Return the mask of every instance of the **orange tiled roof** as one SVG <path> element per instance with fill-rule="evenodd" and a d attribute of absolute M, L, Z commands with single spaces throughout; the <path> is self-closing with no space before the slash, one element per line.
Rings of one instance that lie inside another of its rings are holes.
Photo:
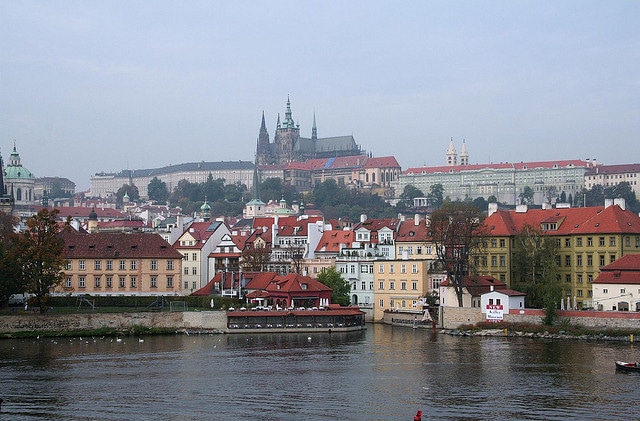
<path fill-rule="evenodd" d="M 323 234 L 315 251 L 317 253 L 338 253 L 341 249 L 341 245 L 345 247 L 351 247 L 351 245 L 355 239 L 355 233 L 350 230 L 326 230 Z"/>
<path fill-rule="evenodd" d="M 147 258 L 182 259 L 182 254 L 175 250 L 159 234 L 137 233 L 104 233 L 82 234 L 70 228 L 64 230 L 59 234 L 65 243 L 63 254 L 65 258 L 105 259 L 112 258 L 116 259 Z"/>

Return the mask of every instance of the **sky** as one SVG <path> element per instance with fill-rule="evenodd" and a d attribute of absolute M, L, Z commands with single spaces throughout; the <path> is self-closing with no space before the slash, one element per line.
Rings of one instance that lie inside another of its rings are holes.
<path fill-rule="evenodd" d="M 395 156 L 402 168 L 443 165 L 451 137 L 459 153 L 464 139 L 472 164 L 590 158 L 606 164 L 640 163 L 640 31 L 637 26 L 640 9 L 639 1 L 304 1 L 184 1 L 0 0 L 0 151 L 6 164 L 15 140 L 23 165 L 37 177 L 63 176 L 77 183 L 77 191 L 87 190 L 94 173 L 159 167 L 187 162 L 253 160 L 263 111 L 272 141 L 278 114 L 283 118 L 288 98 L 302 137 L 310 137 L 315 112 L 319 137 L 353 135 L 358 145 L 375 156 Z"/>

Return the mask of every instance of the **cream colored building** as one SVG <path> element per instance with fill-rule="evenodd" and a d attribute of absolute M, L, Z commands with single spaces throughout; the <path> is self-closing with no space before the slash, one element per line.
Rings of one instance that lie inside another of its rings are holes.
<path fill-rule="evenodd" d="M 99 233 L 88 234 L 78 232 L 68 227 L 60 234 L 64 241 L 63 256 L 68 260 L 64 270 L 65 278 L 62 284 L 53 292 L 56 294 L 117 296 L 122 295 L 149 295 L 153 296 L 170 295 L 178 295 L 180 291 L 182 255 L 157 234 Z"/>
<path fill-rule="evenodd" d="M 383 319 L 385 310 L 391 311 L 396 310 L 415 310 L 414 304 L 429 292 L 428 287 L 428 261 L 414 260 L 395 260 L 379 260 L 374 263 L 374 305 L 373 318 L 375 322 Z"/>

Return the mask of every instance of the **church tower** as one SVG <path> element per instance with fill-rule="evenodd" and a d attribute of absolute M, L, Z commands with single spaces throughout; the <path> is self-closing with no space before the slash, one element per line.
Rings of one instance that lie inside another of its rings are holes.
<path fill-rule="evenodd" d="M 446 154 L 446 165 L 449 166 L 456 166 L 457 164 L 457 153 L 453 142 L 453 138 L 451 136 L 449 148 Z"/>
<path fill-rule="evenodd" d="M 265 118 L 263 110 L 261 125 L 257 142 L 257 164 L 262 165 L 267 165 L 274 164 L 274 158 L 272 152 L 271 145 L 268 132 L 266 128 Z"/>
<path fill-rule="evenodd" d="M 276 151 L 276 164 L 284 164 L 294 160 L 294 148 L 300 136 L 299 131 L 299 126 L 294 123 L 291 110 L 289 96 L 287 99 L 287 105 L 284 122 L 280 125 L 280 120 L 278 116 L 278 124 L 275 135 L 274 140 Z"/>
<path fill-rule="evenodd" d="M 3 159 L 0 153 L 0 212 L 8 214 L 12 214 L 14 207 L 14 200 L 13 196 L 8 194 L 4 181 L 4 168 Z"/>
<path fill-rule="evenodd" d="M 462 150 L 461 148 L 460 159 L 460 165 L 464 166 L 468 166 L 469 164 L 469 157 L 466 146 L 466 142 L 463 138 Z"/>

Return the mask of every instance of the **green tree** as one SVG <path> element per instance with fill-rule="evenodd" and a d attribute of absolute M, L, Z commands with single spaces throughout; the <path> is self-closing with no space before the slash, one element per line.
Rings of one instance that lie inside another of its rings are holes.
<path fill-rule="evenodd" d="M 299 196 L 294 187 L 289 185 L 283 184 L 280 178 L 274 178 L 268 178 L 261 183 L 259 188 L 260 194 L 260 199 L 266 203 L 272 200 L 278 201 L 284 198 L 287 203 L 291 203 L 295 200 L 299 200 Z"/>
<path fill-rule="evenodd" d="M 248 194 L 246 185 L 239 182 L 235 182 L 237 183 L 228 184 L 224 186 L 224 194 L 225 200 L 232 203 L 237 202 L 245 203 L 246 195 Z"/>
<path fill-rule="evenodd" d="M 442 206 L 444 202 L 443 195 L 444 191 L 443 184 L 437 183 L 430 186 L 430 192 L 427 196 L 429 202 L 434 208 L 438 208 Z"/>
<path fill-rule="evenodd" d="M 472 201 L 475 206 L 479 209 L 483 211 L 487 211 L 489 202 L 482 197 L 478 197 Z"/>
<path fill-rule="evenodd" d="M 342 305 L 348 305 L 350 301 L 350 295 L 351 287 L 349 283 L 342 278 L 341 274 L 337 271 L 335 267 L 330 267 L 319 274 L 317 278 L 318 281 L 332 289 L 332 293 L 331 302 Z"/>
<path fill-rule="evenodd" d="M 526 293 L 527 306 L 537 308 L 543 308 L 545 312 L 545 322 L 549 324 L 553 322 L 558 304 L 561 298 L 561 287 L 558 281 L 558 266 L 557 261 L 558 249 L 554 239 L 544 236 L 542 231 L 530 225 L 526 224 L 515 237 L 513 259 L 513 268 L 514 272 L 513 283 L 513 288 Z"/>
<path fill-rule="evenodd" d="M 201 190 L 199 200 L 204 200 L 205 198 L 210 202 L 214 202 L 218 200 L 224 200 L 225 196 L 224 179 L 213 179 L 212 173 L 210 173 L 206 182 L 201 186 Z"/>
<path fill-rule="evenodd" d="M 441 208 L 433 212 L 430 218 L 430 225 L 432 241 L 436 251 L 437 261 L 446 273 L 449 280 L 454 288 L 459 306 L 463 307 L 463 294 L 465 278 L 471 274 L 469 258 L 472 254 L 479 253 L 483 247 L 487 232 L 483 222 L 485 215 L 473 203 L 461 202 L 445 202 Z"/>
<path fill-rule="evenodd" d="M 534 193 L 533 189 L 529 186 L 525 186 L 523 190 L 519 195 L 520 200 L 520 204 L 525 205 L 529 205 L 533 204 L 534 198 Z"/>
<path fill-rule="evenodd" d="M 166 183 L 160 180 L 155 176 L 148 185 L 147 190 L 149 199 L 157 202 L 158 203 L 165 203 L 169 197 L 169 193 L 167 189 Z"/>
<path fill-rule="evenodd" d="M 128 195 L 130 201 L 134 202 L 140 199 L 139 192 L 137 186 L 128 184 L 124 184 L 116 193 L 116 201 L 117 205 L 121 207 L 123 203 L 124 194 Z"/>
<path fill-rule="evenodd" d="M 41 312 L 45 311 L 46 303 L 50 290 L 61 284 L 64 278 L 64 272 L 65 260 L 62 255 L 64 243 L 59 234 L 59 228 L 57 221 L 58 210 L 42 209 L 35 215 L 27 220 L 27 230 L 15 235 L 12 248 L 13 257 L 20 270 L 20 280 L 26 291 L 34 295 Z"/>
<path fill-rule="evenodd" d="M 413 202 L 414 198 L 419 197 L 424 197 L 424 193 L 419 189 L 412 185 L 409 184 L 404 187 L 403 193 L 399 196 L 404 205 L 408 208 L 413 207 Z"/>
<path fill-rule="evenodd" d="M 6 305 L 11 295 L 24 293 L 24 289 L 20 282 L 20 272 L 19 268 L 16 264 L 13 253 L 11 253 L 13 232 L 13 227 L 18 221 L 9 214 L 0 211 L 0 307 Z"/>

